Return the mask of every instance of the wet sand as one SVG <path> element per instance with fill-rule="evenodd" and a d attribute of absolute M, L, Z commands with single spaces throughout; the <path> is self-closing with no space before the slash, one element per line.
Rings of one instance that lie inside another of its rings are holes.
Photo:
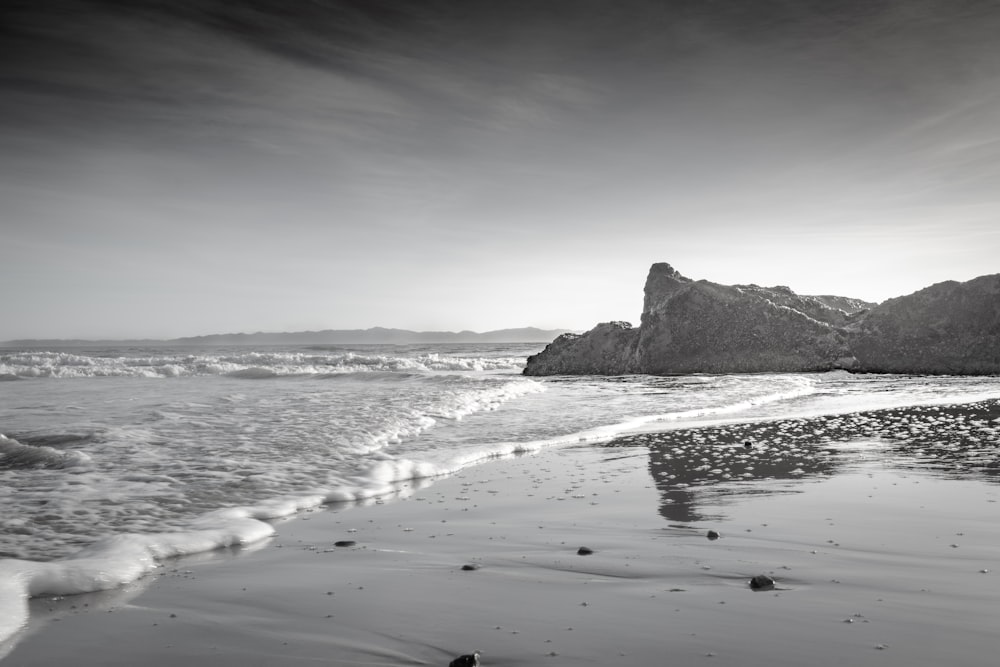
<path fill-rule="evenodd" d="M 968 406 L 925 408 L 650 433 L 492 462 L 381 502 L 321 509 L 278 524 L 278 535 L 264 543 L 167 562 L 157 573 L 123 590 L 54 600 L 33 600 L 33 624 L 2 661 L 3 666 L 122 666 L 445 665 L 457 655 L 481 649 L 483 665 L 769 665 L 986 665 L 995 661 L 1000 562 L 999 410 L 992 402 Z M 758 573 L 774 578 L 775 589 L 754 591 L 747 582 Z"/>

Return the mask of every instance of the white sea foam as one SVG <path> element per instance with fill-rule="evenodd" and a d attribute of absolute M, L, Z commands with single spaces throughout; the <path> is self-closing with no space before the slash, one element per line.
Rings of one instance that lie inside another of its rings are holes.
<path fill-rule="evenodd" d="M 519 370 L 524 366 L 524 356 L 462 356 L 455 354 L 430 353 L 414 356 L 351 352 L 329 353 L 281 352 L 265 353 L 248 350 L 224 354 L 210 353 L 191 354 L 183 353 L 148 356 L 102 356 L 80 353 L 52 351 L 12 351 L 0 356 L 0 379 L 45 378 L 60 379 L 92 377 L 170 378 L 205 375 L 220 375 L 248 379 L 262 379 L 281 376 L 320 375 L 365 372 L 418 372 L 435 371 L 468 372 Z"/>
<path fill-rule="evenodd" d="M 93 461 L 86 453 L 75 450 L 63 451 L 46 446 L 25 445 L 0 433 L 0 466 L 14 468 L 66 468 L 85 465 Z"/>
<path fill-rule="evenodd" d="M 167 533 L 123 534 L 105 538 L 83 549 L 69 558 L 48 562 L 7 559 L 0 560 L 0 646 L 23 627 L 28 619 L 27 597 L 62 596 L 112 589 L 134 581 L 152 571 L 165 559 L 230 546 L 247 544 L 272 536 L 273 526 L 261 520 L 291 514 L 308 505 L 304 502 L 264 505 L 258 510 L 235 508 L 209 513 L 192 522 L 188 530 Z M 319 504 L 318 498 L 311 505 Z"/>

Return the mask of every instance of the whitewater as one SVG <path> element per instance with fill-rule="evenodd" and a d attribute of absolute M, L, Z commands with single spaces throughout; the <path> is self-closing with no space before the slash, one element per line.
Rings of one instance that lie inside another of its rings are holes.
<path fill-rule="evenodd" d="M 255 542 L 274 534 L 274 521 L 321 505 L 361 502 L 379 503 L 412 494 L 438 478 L 498 458 L 531 454 L 545 448 L 609 440 L 624 433 L 668 430 L 709 423 L 845 413 L 878 408 L 966 402 L 1000 397 L 1000 377 L 865 376 L 848 373 L 527 378 L 521 375 L 527 356 L 542 349 L 538 344 L 453 344 L 449 345 L 317 346 L 203 348 L 92 347 L 52 350 L 0 349 L 0 497 L 6 510 L 0 518 L 0 642 L 25 623 L 28 596 L 73 594 L 112 588 L 138 579 L 171 557 Z"/>

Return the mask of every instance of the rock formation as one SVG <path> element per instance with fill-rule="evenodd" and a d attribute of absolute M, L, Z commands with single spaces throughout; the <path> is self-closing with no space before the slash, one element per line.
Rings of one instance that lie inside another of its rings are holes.
<path fill-rule="evenodd" d="M 640 331 L 627 322 L 609 322 L 599 324 L 593 329 L 583 334 L 566 333 L 559 336 L 540 353 L 529 357 L 523 374 L 529 375 L 587 374 L 602 375 L 614 375 L 646 372 L 637 365 L 636 350 Z"/>
<path fill-rule="evenodd" d="M 979 277 L 963 283 L 949 281 L 933 285 L 910 295 L 888 300 L 872 310 L 860 323 L 852 337 L 851 348 L 860 369 L 876 372 L 922 374 L 968 374 L 979 375 L 1000 373 L 1000 274 Z"/>
<path fill-rule="evenodd" d="M 525 375 L 646 373 L 651 374 L 773 372 L 796 372 L 844 369 L 868 372 L 1000 374 L 1000 275 L 986 276 L 964 283 L 946 282 L 878 305 L 847 297 L 797 295 L 787 287 L 729 286 L 684 277 L 666 263 L 653 264 L 646 281 L 641 325 L 638 329 L 625 322 L 603 323 L 583 335 L 565 333 L 527 361 Z"/>

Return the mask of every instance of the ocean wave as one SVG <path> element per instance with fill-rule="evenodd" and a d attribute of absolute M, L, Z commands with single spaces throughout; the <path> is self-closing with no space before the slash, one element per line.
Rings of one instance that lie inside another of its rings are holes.
<path fill-rule="evenodd" d="M 62 379 L 93 377 L 171 378 L 189 376 L 216 375 L 250 379 L 279 376 L 326 376 L 343 373 L 378 372 L 382 373 L 520 371 L 525 363 L 525 357 L 463 357 L 430 353 L 412 357 L 348 352 L 325 354 L 293 352 L 265 352 L 249 351 L 225 354 L 129 356 L 101 356 L 67 352 L 46 351 L 42 352 L 13 352 L 0 356 L 0 379 L 20 379 L 39 378 Z"/>
<path fill-rule="evenodd" d="M 169 532 L 127 533 L 106 537 L 65 558 L 46 562 L 11 558 L 0 559 L 0 649 L 27 624 L 29 615 L 28 599 L 33 597 L 73 595 L 115 589 L 133 582 L 155 570 L 166 559 L 195 554 L 227 547 L 249 545 L 271 537 L 276 529 L 269 521 L 288 516 L 325 504 L 371 499 L 402 491 L 393 480 L 433 475 L 433 470 L 425 465 L 401 462 L 395 469 L 385 468 L 385 472 L 356 480 L 354 485 L 346 485 L 323 493 L 278 498 L 251 506 L 226 508 L 208 512 L 191 521 L 185 528 Z"/>
<path fill-rule="evenodd" d="M 0 433 L 0 468 L 7 469 L 52 468 L 68 468 L 86 465 L 92 462 L 91 457 L 84 453 L 74 450 L 62 450 L 43 445 L 24 444 Z"/>
<path fill-rule="evenodd" d="M 51 432 L 4 440 L 0 453 L 0 482 L 18 490 L 8 509 L 28 523 L 16 526 L 0 518 L 0 554 L 20 558 L 62 558 L 82 542 L 118 532 L 144 531 L 153 525 L 174 529 L 193 514 L 217 507 L 223 495 L 233 505 L 251 504 L 262 498 L 293 494 L 304 488 L 335 489 L 337 499 L 367 497 L 381 488 L 385 474 L 367 480 L 363 468 L 372 460 L 385 461 L 407 454 L 420 458 L 420 452 L 436 445 L 425 434 L 443 425 L 457 424 L 474 413 L 494 411 L 518 397 L 547 390 L 543 384 L 523 376 L 406 375 L 403 384 L 357 381 L 374 374 L 365 372 L 345 385 L 282 383 L 279 387 L 247 386 L 240 391 L 218 395 L 216 383 L 201 386 L 207 394 L 182 393 L 180 399 L 164 403 L 158 384 L 145 384 L 140 393 L 132 393 L 129 382 L 110 387 L 119 399 L 89 404 Z M 107 424 L 94 418 L 111 404 L 130 409 L 128 422 Z M 16 473 L 23 467 L 48 471 L 30 479 Z M 60 469 L 76 466 L 71 485 Z M 419 476 L 435 474 L 423 468 Z"/>
<path fill-rule="evenodd" d="M 320 491 L 278 497 L 251 505 L 213 510 L 194 518 L 181 528 L 164 532 L 124 533 L 107 536 L 64 558 L 48 561 L 39 561 L 16 558 L 0 558 L 0 646 L 27 624 L 29 597 L 73 595 L 113 589 L 131 583 L 153 571 L 166 559 L 209 551 L 225 547 L 249 545 L 271 537 L 276 531 L 270 521 L 290 516 L 326 504 L 370 501 L 390 495 L 406 495 L 419 488 L 419 484 L 405 485 L 401 483 L 439 476 L 448 472 L 431 462 L 400 459 L 380 461 L 333 487 Z M 13 441 L 0 434 L 0 443 Z M 157 481 L 171 480 L 158 476 Z"/>
<path fill-rule="evenodd" d="M 267 538 L 274 533 L 274 527 L 264 521 L 274 515 L 265 508 L 258 512 L 245 508 L 232 508 L 206 514 L 191 524 L 188 530 L 165 533 L 115 535 L 90 545 L 69 558 L 47 562 L 7 559 L 0 560 L 0 647 L 27 624 L 29 612 L 28 597 L 70 595 L 114 589 L 132 582 L 154 570 L 165 559 L 230 546 L 247 544 Z M 290 511 L 297 511 L 303 507 L 296 506 Z"/>
<path fill-rule="evenodd" d="M 510 400 L 526 395 L 545 391 L 545 385 L 529 379 L 508 382 L 498 386 L 481 388 L 473 391 L 466 390 L 454 393 L 445 400 L 435 409 L 428 409 L 429 416 L 460 420 L 464 417 L 480 411 L 493 411 Z"/>
<path fill-rule="evenodd" d="M 256 367 L 251 367 L 225 373 L 225 375 L 229 377 L 249 379 L 265 379 L 278 377 L 278 373 L 272 369 Z"/>

